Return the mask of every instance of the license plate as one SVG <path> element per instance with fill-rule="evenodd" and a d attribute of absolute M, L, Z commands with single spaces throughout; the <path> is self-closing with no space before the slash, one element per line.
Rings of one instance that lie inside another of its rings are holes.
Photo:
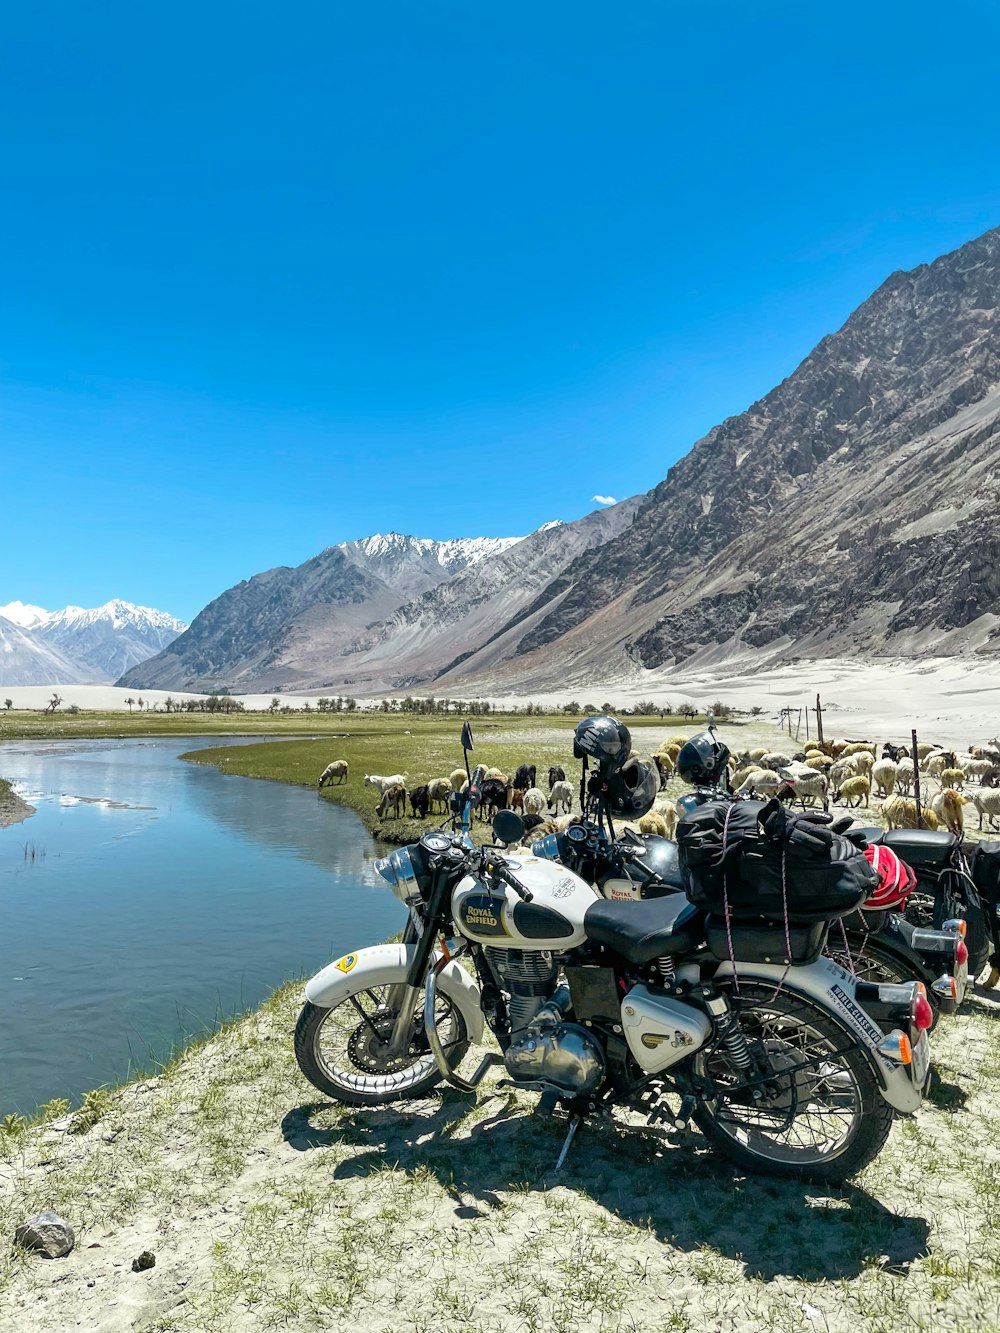
<path fill-rule="evenodd" d="M 965 961 L 964 963 L 956 963 L 954 974 L 956 985 L 957 1001 L 961 1003 L 967 990 L 968 976 L 968 965 Z"/>
<path fill-rule="evenodd" d="M 410 919 L 417 937 L 421 938 L 424 931 L 424 923 L 422 918 L 415 906 L 410 906 L 409 911 Z"/>
<path fill-rule="evenodd" d="M 930 1063 L 930 1045 L 926 1031 L 921 1031 L 916 1040 L 912 1042 L 912 1061 L 911 1066 L 914 1083 L 922 1090 L 927 1080 Z"/>

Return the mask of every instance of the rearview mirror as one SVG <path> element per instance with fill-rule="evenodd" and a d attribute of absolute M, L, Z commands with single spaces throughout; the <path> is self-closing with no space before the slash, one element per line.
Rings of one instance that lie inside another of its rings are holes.
<path fill-rule="evenodd" d="M 497 842 L 507 844 L 521 842 L 525 831 L 525 823 L 521 816 L 512 810 L 504 809 L 497 813 L 492 824 L 493 831 Z"/>

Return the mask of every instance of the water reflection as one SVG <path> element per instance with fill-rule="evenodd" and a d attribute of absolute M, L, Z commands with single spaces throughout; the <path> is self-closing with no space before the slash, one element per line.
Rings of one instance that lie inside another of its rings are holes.
<path fill-rule="evenodd" d="M 401 927 L 404 911 L 373 873 L 374 844 L 354 813 L 320 801 L 312 790 L 238 778 L 177 760 L 192 745 L 189 737 L 138 742 L 18 743 L 0 746 L 0 772 L 30 794 L 38 813 L 26 823 L 0 832 L 0 1114 L 33 1106 L 54 1096 L 73 1096 L 167 1055 L 172 1045 L 228 1014 L 257 1003 L 284 978 L 310 972 L 341 952 L 381 940 Z"/>

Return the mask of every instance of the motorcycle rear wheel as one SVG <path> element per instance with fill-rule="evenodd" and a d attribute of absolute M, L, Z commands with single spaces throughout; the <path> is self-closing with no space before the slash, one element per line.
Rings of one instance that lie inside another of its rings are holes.
<path fill-rule="evenodd" d="M 442 1077 L 427 1042 L 423 1024 L 423 1004 L 417 1007 L 406 1052 L 400 1057 L 390 1058 L 385 1050 L 395 1026 L 395 1014 L 387 1005 L 392 986 L 364 986 L 360 979 L 357 988 L 329 1009 L 307 1002 L 301 1011 L 295 1028 L 294 1051 L 300 1070 L 315 1088 L 345 1104 L 374 1106 L 425 1095 Z M 458 1067 L 470 1046 L 464 1016 L 445 994 L 437 993 L 436 1024 L 451 1067 Z"/>
<path fill-rule="evenodd" d="M 715 1084 L 720 1095 L 698 1104 L 693 1118 L 714 1148 L 748 1172 L 838 1183 L 856 1174 L 879 1154 L 889 1134 L 894 1112 L 881 1095 L 875 1074 L 848 1029 L 818 1005 L 784 991 L 775 996 L 772 987 L 743 985 L 736 1003 L 751 1048 L 764 1046 L 775 1074 L 764 1101 L 757 1103 L 739 1089 L 739 1079 L 721 1048 L 695 1056 L 695 1073 Z M 805 1066 L 785 1075 L 781 1069 Z"/>

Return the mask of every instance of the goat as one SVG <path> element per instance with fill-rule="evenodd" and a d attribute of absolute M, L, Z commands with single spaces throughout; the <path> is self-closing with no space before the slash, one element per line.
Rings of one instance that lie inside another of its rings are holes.
<path fill-rule="evenodd" d="M 410 791 L 409 800 L 414 818 L 426 818 L 430 805 L 429 784 L 423 784 Z"/>
<path fill-rule="evenodd" d="M 511 811 L 519 811 L 524 812 L 524 798 L 525 794 L 524 790 L 519 789 L 515 789 L 511 791 L 510 804 Z"/>
<path fill-rule="evenodd" d="M 403 773 L 390 776 L 386 776 L 366 774 L 364 778 L 364 785 L 375 787 L 383 794 L 390 788 L 396 786 L 405 786 L 407 774 Z"/>
<path fill-rule="evenodd" d="M 399 818 L 405 816 L 405 810 L 407 794 L 405 785 L 397 783 L 386 788 L 383 793 L 377 811 L 380 817 L 386 817 L 391 806 L 393 812 L 393 818 Z"/>
<path fill-rule="evenodd" d="M 508 789 L 506 784 L 495 778 L 488 778 L 483 781 L 481 788 L 480 814 L 484 821 L 490 821 L 499 810 L 508 808 Z"/>
<path fill-rule="evenodd" d="M 931 809 L 951 833 L 960 838 L 964 831 L 964 799 L 959 792 L 951 788 L 945 788 L 931 799 Z"/>
<path fill-rule="evenodd" d="M 899 795 L 892 795 L 884 802 L 881 811 L 886 820 L 889 829 L 900 828 L 918 828 L 917 814 L 915 801 Z M 925 808 L 922 811 L 922 819 L 919 827 L 933 831 L 939 829 L 939 820 L 932 810 Z"/>
<path fill-rule="evenodd" d="M 536 777 L 536 765 L 520 764 L 517 769 L 513 781 L 513 787 L 524 790 L 535 787 Z"/>
<path fill-rule="evenodd" d="M 991 829 L 995 828 L 997 822 L 1000 818 L 1000 790 L 981 790 L 973 794 L 972 801 L 979 814 L 979 830 L 983 831 L 983 821 L 985 816 Z"/>
<path fill-rule="evenodd" d="M 348 760 L 336 760 L 327 765 L 320 777 L 318 785 L 321 790 L 327 784 L 332 785 L 335 776 L 338 780 L 337 786 L 347 782 L 348 772 Z"/>
<path fill-rule="evenodd" d="M 550 795 L 553 788 L 557 782 L 564 782 L 566 779 L 566 773 L 562 766 L 557 765 L 549 766 L 548 773 L 548 780 Z"/>

